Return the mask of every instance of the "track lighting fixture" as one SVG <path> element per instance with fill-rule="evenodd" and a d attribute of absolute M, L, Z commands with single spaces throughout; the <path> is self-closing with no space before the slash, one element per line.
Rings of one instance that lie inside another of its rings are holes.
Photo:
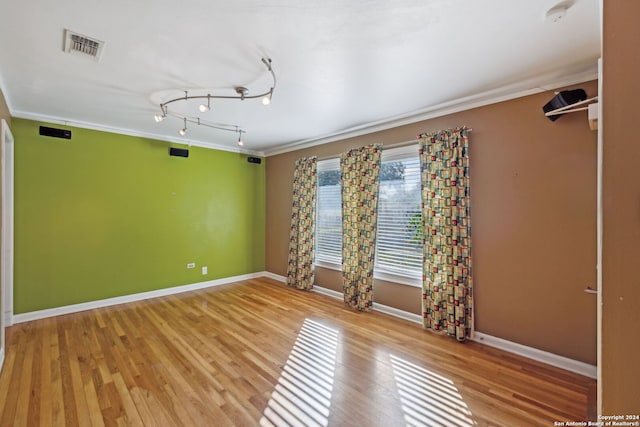
<path fill-rule="evenodd" d="M 187 131 L 187 127 L 186 122 L 187 124 L 187 120 L 188 119 L 184 118 L 184 127 L 178 131 L 181 136 L 183 136 L 185 135 Z"/>
<path fill-rule="evenodd" d="M 216 129 L 234 132 L 238 133 L 238 145 L 242 146 L 244 144 L 242 134 L 247 132 L 236 125 L 223 124 L 204 121 L 197 117 L 192 117 L 182 114 L 171 112 L 168 107 L 171 103 L 184 102 L 195 99 L 206 99 L 206 103 L 200 104 L 198 108 L 201 113 L 205 113 L 211 109 L 211 99 L 237 99 L 243 101 L 247 99 L 254 99 L 261 98 L 263 105 L 270 105 L 276 85 L 276 77 L 271 65 L 271 59 L 262 57 L 261 61 L 266 67 L 272 78 L 272 84 L 268 91 L 255 95 L 249 95 L 249 89 L 242 86 L 233 87 L 237 95 L 217 95 L 209 93 L 205 95 L 190 95 L 186 90 L 182 97 L 172 99 L 160 104 L 160 112 L 153 117 L 157 123 L 162 122 L 168 115 L 183 120 L 185 126 L 178 131 L 181 136 L 185 135 L 187 131 L 187 122 Z"/>

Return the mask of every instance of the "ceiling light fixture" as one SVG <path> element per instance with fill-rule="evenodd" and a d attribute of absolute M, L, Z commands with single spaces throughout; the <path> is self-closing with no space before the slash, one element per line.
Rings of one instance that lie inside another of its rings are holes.
<path fill-rule="evenodd" d="M 160 104 L 160 113 L 153 116 L 156 122 L 161 122 L 168 116 L 175 117 L 184 121 L 184 127 L 178 132 L 182 136 L 186 135 L 187 128 L 187 122 L 193 123 L 207 127 L 238 133 L 238 145 L 242 146 L 244 144 L 242 134 L 246 132 L 237 125 L 215 123 L 202 120 L 198 117 L 191 117 L 183 114 L 175 113 L 169 110 L 168 106 L 173 103 L 184 102 L 195 99 L 207 99 L 206 106 L 203 102 L 198 108 L 201 113 L 205 113 L 211 109 L 211 99 L 236 99 L 241 100 L 262 98 L 263 105 L 270 105 L 276 85 L 276 77 L 273 71 L 270 58 L 262 58 L 261 60 L 266 67 L 272 78 L 272 84 L 268 91 L 255 95 L 249 95 L 249 89 L 242 86 L 233 87 L 237 95 L 217 95 L 209 93 L 205 95 L 191 95 L 186 91 L 182 97 L 172 99 Z"/>

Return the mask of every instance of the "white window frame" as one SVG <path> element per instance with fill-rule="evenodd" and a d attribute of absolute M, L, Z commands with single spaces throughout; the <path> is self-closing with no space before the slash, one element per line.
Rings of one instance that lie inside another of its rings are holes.
<path fill-rule="evenodd" d="M 390 270 L 378 264 L 378 244 L 380 240 L 380 223 L 378 223 L 378 232 L 376 252 L 376 257 L 374 271 L 374 278 L 414 286 L 421 286 L 422 282 L 422 271 L 400 273 L 396 270 Z M 387 149 L 383 149 L 382 156 L 382 163 L 400 161 L 409 158 L 414 158 L 419 162 L 418 143 L 401 147 Z M 377 219 L 380 221 L 380 214 Z M 381 181 L 381 186 L 383 185 Z"/>
<path fill-rule="evenodd" d="M 376 265 L 374 269 L 374 278 L 380 280 L 401 284 L 418 287 L 422 286 L 422 272 L 411 274 L 401 274 L 397 272 L 387 270 L 377 265 L 377 256 L 376 259 Z M 417 143 L 407 146 L 382 150 L 382 162 L 398 160 L 415 155 L 419 160 L 418 147 Z M 330 261 L 326 259 L 317 259 L 317 248 L 316 255 L 315 265 L 320 267 L 338 271 L 342 271 L 342 262 L 341 258 Z M 324 170 L 335 170 L 336 166 L 339 171 L 339 158 L 332 158 L 318 161 L 318 173 Z M 319 216 L 319 207 L 317 210 Z"/>
<path fill-rule="evenodd" d="M 325 160 L 321 160 L 317 162 L 318 186 L 318 194 L 317 201 L 318 205 L 316 211 L 316 254 L 315 265 L 322 267 L 337 270 L 341 270 L 342 263 L 341 259 L 342 257 L 341 244 L 339 253 L 336 257 L 326 256 L 322 256 L 318 260 L 318 239 L 319 227 L 320 205 L 319 207 L 320 199 L 320 173 L 326 171 L 335 170 L 340 171 L 340 167 L 339 158 L 332 158 Z M 341 199 L 339 196 L 340 202 L 341 204 Z"/>

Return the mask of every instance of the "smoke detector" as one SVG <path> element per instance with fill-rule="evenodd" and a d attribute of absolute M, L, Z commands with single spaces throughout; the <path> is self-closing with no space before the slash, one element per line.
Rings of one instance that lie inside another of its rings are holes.
<path fill-rule="evenodd" d="M 547 11 L 547 12 L 545 16 L 545 21 L 554 23 L 559 21 L 566 17 L 567 11 L 568 10 L 564 7 L 556 7 Z"/>
<path fill-rule="evenodd" d="M 568 9 L 574 4 L 574 0 L 568 0 L 559 3 L 554 6 L 547 11 L 545 15 L 545 21 L 550 23 L 554 23 L 558 22 L 562 20 L 566 17 Z"/>
<path fill-rule="evenodd" d="M 92 59 L 97 62 L 100 62 L 105 42 L 65 29 L 64 34 L 64 52 L 65 52 Z"/>

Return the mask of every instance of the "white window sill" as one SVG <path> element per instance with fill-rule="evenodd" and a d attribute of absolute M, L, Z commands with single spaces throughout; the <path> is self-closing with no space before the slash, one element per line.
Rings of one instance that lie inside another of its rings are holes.
<path fill-rule="evenodd" d="M 382 280 L 405 285 L 416 287 L 422 287 L 422 282 L 421 277 L 403 275 L 386 271 L 374 271 L 374 279 Z M 336 271 L 342 271 L 342 265 L 338 263 L 333 262 L 321 261 L 316 261 L 315 264 L 318 267 L 324 268 Z"/>
<path fill-rule="evenodd" d="M 376 279 L 383 280 L 395 283 L 417 287 L 421 287 L 422 285 L 421 277 L 411 276 L 394 273 L 389 272 L 384 270 L 380 271 L 374 271 L 374 278 Z"/>

